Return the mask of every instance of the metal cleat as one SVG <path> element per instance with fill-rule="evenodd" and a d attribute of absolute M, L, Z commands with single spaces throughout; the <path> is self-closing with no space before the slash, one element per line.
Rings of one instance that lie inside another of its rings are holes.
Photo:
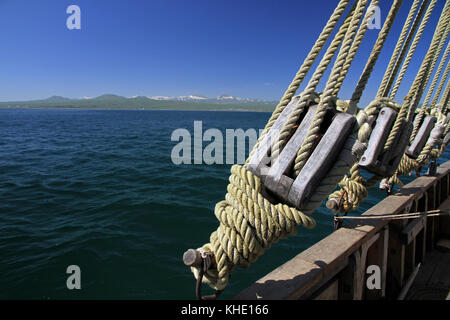
<path fill-rule="evenodd" d="M 373 173 L 380 176 L 390 176 L 395 172 L 408 144 L 409 140 L 408 140 L 412 130 L 412 125 L 409 121 L 404 120 L 390 148 L 385 153 L 383 150 L 392 127 L 397 116 L 397 112 L 391 108 L 385 107 L 381 109 L 376 121 L 376 123 L 369 140 L 367 149 L 359 162 L 360 167 Z"/>
<path fill-rule="evenodd" d="M 246 167 L 261 178 L 265 187 L 280 199 L 300 209 L 308 202 L 310 197 L 336 161 L 345 145 L 347 147 L 346 141 L 351 140 L 351 145 L 348 149 L 351 154 L 351 148 L 356 140 L 354 135 L 352 139 L 348 139 L 356 120 L 352 115 L 331 110 L 327 112 L 322 124 L 322 128 L 323 135 L 303 168 L 298 176 L 294 179 L 292 174 L 294 161 L 297 153 L 306 137 L 317 109 L 317 105 L 309 107 L 305 113 L 298 127 L 278 157 L 271 163 L 269 150 L 262 156 L 253 156 L 249 163 L 254 165 Z M 356 158 L 352 158 L 347 155 L 345 161 L 356 161 Z"/>
<path fill-rule="evenodd" d="M 437 120 L 436 117 L 426 116 L 421 124 L 416 136 L 410 146 L 406 149 L 406 154 L 415 160 L 419 156 L 421 151 L 425 145 L 435 124 Z M 418 116 L 416 116 L 415 122 L 418 121 Z"/>

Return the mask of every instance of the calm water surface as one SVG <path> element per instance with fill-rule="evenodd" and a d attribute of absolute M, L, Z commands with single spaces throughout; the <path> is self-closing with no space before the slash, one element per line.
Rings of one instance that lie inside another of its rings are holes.
<path fill-rule="evenodd" d="M 171 133 L 178 128 L 185 128 L 193 132 L 193 120 L 203 120 L 203 129 L 217 128 L 224 132 L 226 128 L 263 128 L 271 114 L 245 112 L 64 110 L 0 109 L 0 298 L 15 299 L 195 299 L 195 281 L 190 271 L 182 263 L 181 258 L 185 249 L 199 247 L 207 241 L 218 224 L 213 212 L 214 205 L 225 196 L 230 165 L 174 165 L 171 160 L 171 150 L 178 142 L 171 142 Z M 314 213 L 318 226 L 312 230 L 300 228 L 297 235 L 274 245 L 248 270 L 236 269 L 223 297 L 228 298 L 333 231 L 332 215 L 323 206 Z M 69 291 L 66 287 L 66 268 L 70 265 L 80 265 L 82 276 L 82 289 Z M 358 211 L 363 212 L 385 196 L 376 187 Z M 449 158 L 447 152 L 440 163 Z"/>

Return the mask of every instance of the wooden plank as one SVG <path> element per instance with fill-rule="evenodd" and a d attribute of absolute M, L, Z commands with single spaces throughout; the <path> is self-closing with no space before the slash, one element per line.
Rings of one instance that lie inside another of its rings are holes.
<path fill-rule="evenodd" d="M 321 289 L 313 299 L 316 300 L 337 300 L 338 298 L 339 280 L 336 278 L 328 284 L 325 288 Z"/>
<path fill-rule="evenodd" d="M 405 246 L 405 277 L 409 277 L 416 267 L 416 259 L 415 255 L 416 249 L 416 240 L 414 237 L 412 242 Z"/>
<path fill-rule="evenodd" d="M 340 300 L 353 300 L 355 295 L 356 288 L 356 284 L 358 280 L 360 265 L 360 257 L 359 250 L 349 257 L 347 267 L 340 273 L 339 277 L 340 281 L 339 292 L 338 296 Z"/>
<path fill-rule="evenodd" d="M 436 209 L 436 184 L 433 184 L 426 192 L 425 194 L 427 197 L 426 201 L 427 205 L 427 207 L 422 211 L 432 210 Z"/>
<path fill-rule="evenodd" d="M 297 299 L 301 297 L 305 291 L 310 288 L 323 277 L 323 273 L 321 267 L 317 264 L 306 261 L 297 256 L 284 264 L 256 282 L 252 285 L 238 294 L 233 299 L 245 300 L 262 299 L 276 300 L 285 299 Z"/>
<path fill-rule="evenodd" d="M 362 244 L 360 250 L 359 248 L 360 266 L 359 270 L 357 270 L 359 274 L 358 273 L 357 282 L 355 279 L 356 285 L 355 283 L 356 289 L 354 299 L 355 300 L 362 300 L 365 286 L 366 286 L 365 277 L 366 279 L 366 265 L 368 249 L 380 238 L 380 234 L 376 234 L 369 240 Z"/>
<path fill-rule="evenodd" d="M 383 260 L 386 265 L 386 282 L 385 294 L 389 298 L 392 292 L 398 293 L 404 280 L 405 247 L 401 244 L 399 234 L 405 226 L 404 222 L 396 222 L 375 219 L 364 221 L 363 225 L 360 221 L 354 221 L 341 228 L 273 271 L 234 297 L 236 299 L 297 299 L 302 298 L 316 288 L 322 285 L 338 272 L 340 280 L 353 267 L 353 273 L 357 270 L 362 270 L 356 264 L 361 264 L 361 256 L 355 260 L 353 253 L 383 228 L 389 224 L 386 234 Z M 431 186 L 440 178 L 446 177 L 450 170 L 450 160 L 438 168 L 436 177 L 421 177 L 406 185 L 398 193 L 383 200 L 364 213 L 363 216 L 373 216 L 406 212 L 411 208 L 413 202 L 423 195 L 427 188 Z M 342 280 L 339 285 L 339 298 L 346 296 L 342 292 L 344 288 Z M 450 208 L 450 198 L 446 202 Z M 340 271 L 345 267 L 345 271 Z"/>
<path fill-rule="evenodd" d="M 328 286 L 332 279 L 337 277 L 336 276 L 348 265 L 348 257 L 343 263 L 336 265 L 336 267 L 330 271 L 326 273 L 324 273 L 324 277 L 321 279 L 316 283 L 310 289 L 303 293 L 301 297 L 298 299 L 303 300 L 314 299 L 314 298 L 320 290 L 324 287 Z"/>
<path fill-rule="evenodd" d="M 403 227 L 404 224 L 403 221 L 396 221 L 389 225 L 389 249 L 387 269 L 388 271 L 387 280 L 388 286 L 386 289 L 386 294 L 388 298 L 395 297 L 397 296 L 403 286 L 404 281 L 405 259 L 405 246 L 401 244 L 399 233 L 399 227 Z"/>
<path fill-rule="evenodd" d="M 426 248 L 426 217 L 424 217 L 425 221 L 424 222 L 424 227 L 422 231 L 417 234 L 416 239 L 416 263 L 421 263 L 425 260 Z"/>
<path fill-rule="evenodd" d="M 446 298 L 450 289 L 450 274 L 448 270 L 450 263 L 450 252 L 443 252 L 436 250 L 427 256 L 427 260 L 422 265 L 417 276 L 410 289 L 407 296 L 407 299 L 418 300 L 426 299 L 427 300 L 442 300 Z"/>
<path fill-rule="evenodd" d="M 373 289 L 371 290 L 366 287 L 365 294 L 365 299 L 370 300 L 377 300 L 385 297 L 386 288 L 386 284 L 387 262 L 388 250 L 389 232 L 387 227 L 384 227 L 380 232 L 380 237 L 372 246 L 368 251 L 367 256 L 367 265 L 375 265 L 379 266 L 381 273 L 381 289 Z"/>
<path fill-rule="evenodd" d="M 450 238 L 450 216 L 446 215 L 448 216 L 444 216 L 440 217 L 440 237 L 443 237 Z M 439 209 L 445 211 L 450 211 L 450 198 L 449 198 L 443 202 L 440 206 Z"/>
<path fill-rule="evenodd" d="M 421 217 L 421 218 L 414 219 L 410 222 L 408 224 L 402 231 L 400 236 L 400 240 L 402 244 L 407 245 L 411 243 L 416 237 L 418 233 L 422 231 L 425 225 L 426 218 L 425 217 Z"/>

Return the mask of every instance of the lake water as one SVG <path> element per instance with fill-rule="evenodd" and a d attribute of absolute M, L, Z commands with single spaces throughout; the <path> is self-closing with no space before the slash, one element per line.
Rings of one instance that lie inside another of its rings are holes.
<path fill-rule="evenodd" d="M 269 117 L 269 113 L 185 111 L 143 111 L 15 109 L 0 109 L 0 298 L 17 299 L 195 299 L 195 281 L 189 269 L 183 265 L 181 258 L 185 249 L 203 246 L 218 223 L 213 213 L 214 204 L 224 198 L 230 165 L 174 165 L 171 160 L 171 150 L 178 142 L 171 142 L 171 133 L 178 128 L 185 128 L 192 132 L 195 120 L 203 120 L 203 128 L 233 129 L 263 128 Z M 312 230 L 300 228 L 297 235 L 273 245 L 249 270 L 236 269 L 223 297 L 229 298 L 289 259 L 329 234 L 333 231 L 333 217 L 323 205 L 314 214 L 318 226 Z M 81 290 L 68 290 L 66 286 L 66 270 L 69 265 L 78 265 L 81 269 Z M 363 212 L 386 195 L 374 187 L 358 212 Z M 449 158 L 447 152 L 440 163 Z"/>

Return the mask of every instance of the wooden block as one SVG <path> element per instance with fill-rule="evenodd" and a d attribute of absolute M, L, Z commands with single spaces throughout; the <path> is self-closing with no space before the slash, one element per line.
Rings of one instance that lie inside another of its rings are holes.
<path fill-rule="evenodd" d="M 291 113 L 295 108 L 296 105 L 299 100 L 300 96 L 294 96 L 291 101 L 285 108 L 279 116 L 269 131 L 263 138 L 253 156 L 249 159 L 249 163 L 247 169 L 256 175 L 260 176 L 261 165 L 267 165 L 269 160 L 267 157 L 270 152 L 273 145 L 277 140 L 282 129 L 285 123 L 288 119 Z"/>
<path fill-rule="evenodd" d="M 271 166 L 265 169 L 268 173 L 264 180 L 264 185 L 282 199 L 287 202 L 289 192 L 294 180 L 287 176 L 289 170 L 306 136 L 311 124 L 317 110 L 317 106 L 311 106 L 308 110 L 305 116 L 296 130 L 294 134 L 290 139 L 278 157 Z"/>
<path fill-rule="evenodd" d="M 411 145 L 406 151 L 406 154 L 414 159 L 415 159 L 419 156 L 420 152 L 423 148 L 429 137 L 430 133 L 433 128 L 435 124 L 437 119 L 431 116 L 426 116 L 423 120 L 417 133 Z M 415 121 L 416 122 L 418 118 L 417 114 Z"/>
<path fill-rule="evenodd" d="M 301 209 L 308 203 L 315 190 L 326 176 L 338 157 L 342 148 L 354 125 L 356 118 L 346 113 L 337 113 L 332 122 L 300 172 L 294 181 L 289 191 L 288 198 L 288 202 L 297 208 Z"/>
<path fill-rule="evenodd" d="M 378 158 L 385 144 L 390 131 L 397 115 L 397 112 L 390 108 L 385 107 L 381 109 L 376 121 L 375 127 L 373 129 L 369 139 L 367 148 L 360 161 L 359 164 L 363 168 L 378 165 Z"/>

